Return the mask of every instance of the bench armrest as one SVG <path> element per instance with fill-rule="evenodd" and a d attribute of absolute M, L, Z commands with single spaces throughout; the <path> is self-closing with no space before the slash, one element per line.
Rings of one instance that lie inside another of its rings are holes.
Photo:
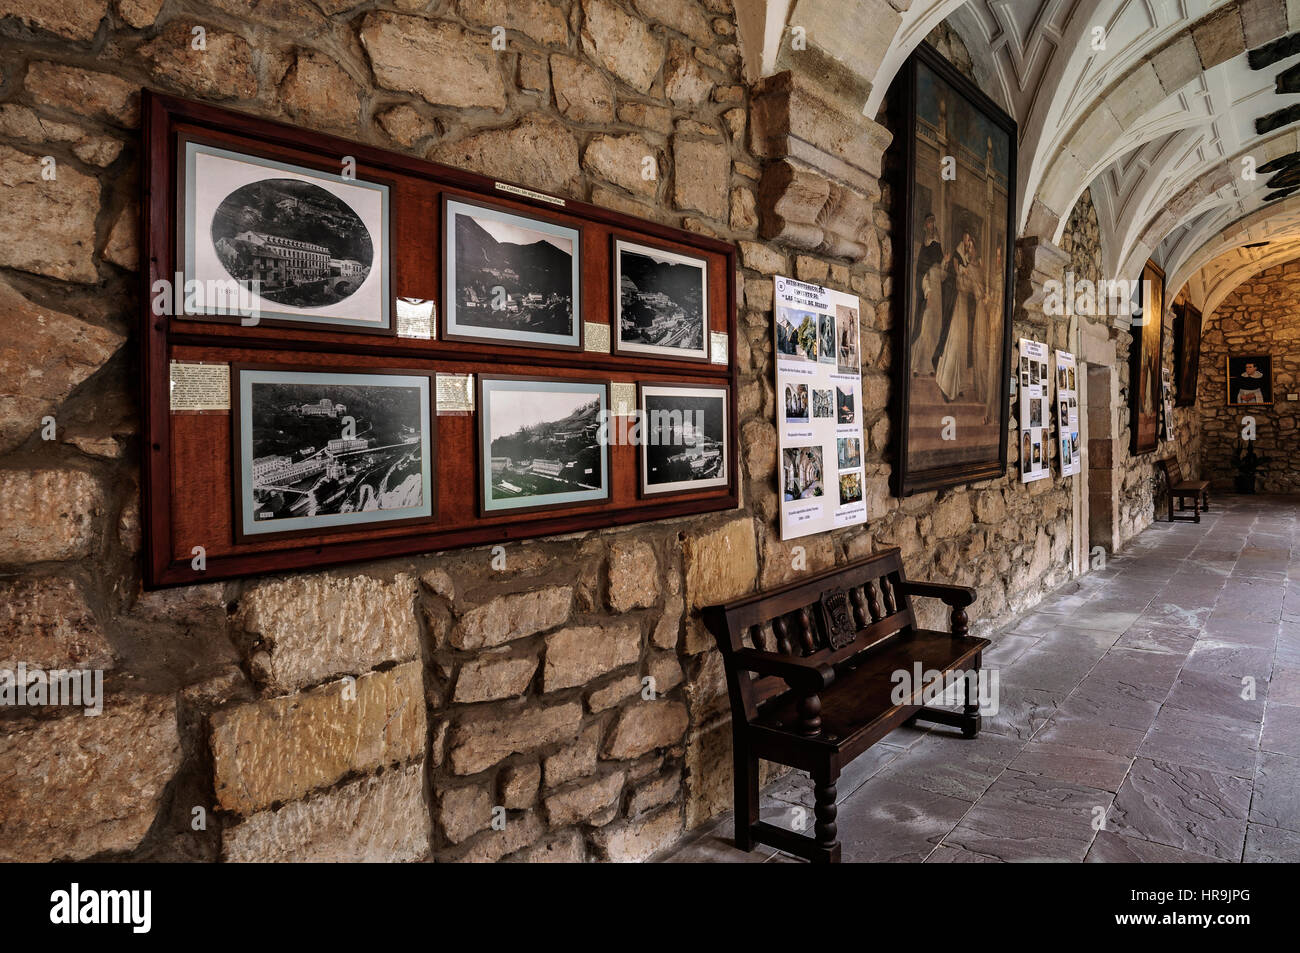
<path fill-rule="evenodd" d="M 835 671 L 829 664 L 747 648 L 741 648 L 731 654 L 738 668 L 758 674 L 778 677 L 797 690 L 816 693 L 825 689 L 834 681 Z"/>
<path fill-rule="evenodd" d="M 977 596 L 976 590 L 970 587 L 948 584 L 901 580 L 898 587 L 901 591 L 911 596 L 930 597 L 940 599 L 950 607 L 951 634 L 955 636 L 967 636 L 969 628 L 969 621 L 965 609 L 974 602 Z"/>

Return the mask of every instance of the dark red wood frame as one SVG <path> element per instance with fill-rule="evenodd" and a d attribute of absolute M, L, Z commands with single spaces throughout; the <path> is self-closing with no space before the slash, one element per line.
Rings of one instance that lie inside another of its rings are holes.
<path fill-rule="evenodd" d="M 141 334 L 142 481 L 145 585 L 152 588 L 503 542 L 729 509 L 739 505 L 736 401 L 729 407 L 729 483 L 724 487 L 652 501 L 639 498 L 636 447 L 611 446 L 611 497 L 606 501 L 527 513 L 506 511 L 485 519 L 477 515 L 476 415 L 439 415 L 434 485 L 439 519 L 431 526 L 365 526 L 298 538 L 236 543 L 233 530 L 231 425 L 224 414 L 171 414 L 169 403 L 169 361 L 180 360 L 347 372 L 373 372 L 396 368 L 412 372 L 570 377 L 591 381 L 724 384 L 737 394 L 735 248 L 727 243 L 568 199 L 561 205 L 499 190 L 497 180 L 366 145 L 144 90 L 143 99 Z M 608 287 L 613 231 L 636 241 L 684 248 L 708 260 L 710 332 L 727 332 L 730 358 L 727 366 L 686 361 L 643 361 L 634 356 L 455 341 L 406 339 L 319 327 L 253 326 L 152 314 L 150 288 L 176 274 L 177 140 L 182 134 L 199 135 L 233 149 L 308 166 L 352 155 L 359 178 L 391 178 L 393 295 L 442 301 L 441 203 L 444 195 L 482 201 L 523 214 L 582 223 L 582 321 L 609 324 L 613 302 L 591 290 Z M 191 568 L 193 546 L 206 548 L 205 570 Z"/>

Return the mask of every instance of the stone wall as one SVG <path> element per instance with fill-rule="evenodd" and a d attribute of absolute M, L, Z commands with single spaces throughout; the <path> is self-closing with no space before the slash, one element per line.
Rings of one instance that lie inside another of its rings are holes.
<path fill-rule="evenodd" d="M 1068 576 L 1069 488 L 1059 477 L 1023 486 L 1012 459 L 1006 478 L 901 500 L 889 496 L 893 246 L 888 185 L 849 243 L 823 236 L 798 247 L 852 249 L 852 258 L 826 257 L 760 237 L 759 194 L 765 166 L 749 149 L 750 108 L 729 0 L 445 0 L 291 0 L 252 6 L 232 0 L 55 0 L 0 8 L 0 188 L 9 217 L 0 246 L 0 312 L 6 320 L 3 411 L 0 415 L 0 569 L 4 574 L 4 666 L 105 667 L 106 711 L 96 718 L 56 709 L 0 713 L 0 812 L 0 855 L 8 859 L 640 860 L 730 804 L 730 744 L 722 669 L 696 609 L 896 544 L 911 576 L 979 586 L 974 629 L 986 633 Z M 744 507 L 726 514 L 308 573 L 145 593 L 140 586 L 139 433 L 136 401 L 138 92 L 143 85 L 442 161 L 738 242 L 740 255 L 738 363 Z M 770 277 L 782 272 L 860 295 L 869 524 L 788 544 L 778 540 Z M 1034 305 L 1034 284 L 1063 262 L 1042 245 L 1019 250 L 1016 331 L 1063 347 L 1065 328 Z M 873 194 L 878 184 L 855 171 L 855 194 Z M 639 173 L 648 154 L 660 173 L 648 182 Z"/>
<path fill-rule="evenodd" d="M 1300 389 L 1300 314 L 1300 263 L 1288 263 L 1265 270 L 1230 293 L 1204 322 L 1196 410 L 1204 431 L 1203 472 L 1216 488 L 1229 489 L 1233 486 L 1233 457 L 1246 415 L 1254 418 L 1257 436 L 1255 451 L 1271 461 L 1256 481 L 1258 492 L 1300 493 L 1300 405 L 1286 397 Z M 1274 405 L 1258 407 L 1228 407 L 1226 400 L 1226 362 L 1228 355 L 1272 354 Z"/>

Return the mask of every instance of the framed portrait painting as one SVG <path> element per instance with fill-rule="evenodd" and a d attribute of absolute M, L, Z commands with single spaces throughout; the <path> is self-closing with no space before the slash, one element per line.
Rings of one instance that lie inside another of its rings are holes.
<path fill-rule="evenodd" d="M 1161 370 L 1163 339 L 1164 271 L 1153 262 L 1147 261 L 1143 268 L 1140 281 L 1139 312 L 1134 315 L 1130 356 L 1129 396 L 1131 419 L 1130 451 L 1135 455 L 1153 451 L 1158 446 L 1163 395 Z"/>
<path fill-rule="evenodd" d="M 1175 407 L 1193 406 L 1196 402 L 1202 327 L 1202 313 L 1187 301 L 1174 305 L 1175 315 L 1174 319 Z"/>
<path fill-rule="evenodd" d="M 1227 394 L 1228 406 L 1270 405 L 1274 402 L 1271 355 L 1262 355 L 1228 356 L 1226 360 Z"/>
<path fill-rule="evenodd" d="M 186 280 L 186 317 L 310 327 L 382 334 L 394 333 L 390 190 L 386 183 L 339 175 L 182 138 L 179 151 L 177 260 Z"/>
<path fill-rule="evenodd" d="M 1016 151 L 1016 122 L 924 43 L 908 61 L 896 82 L 900 112 L 901 237 L 900 272 L 902 319 L 897 322 L 897 460 L 893 472 L 894 492 L 900 496 L 1005 474 L 1008 430 Z"/>
<path fill-rule="evenodd" d="M 481 202 L 443 197 L 444 282 L 443 332 L 444 339 L 578 350 L 583 345 L 580 299 L 581 229 Z"/>

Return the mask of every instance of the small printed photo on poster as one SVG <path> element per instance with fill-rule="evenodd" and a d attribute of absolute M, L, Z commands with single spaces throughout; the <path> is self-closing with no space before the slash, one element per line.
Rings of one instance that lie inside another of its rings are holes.
<path fill-rule="evenodd" d="M 1062 389 L 1068 389 L 1068 380 L 1067 369 L 1063 366 L 1058 368 L 1058 387 Z"/>
<path fill-rule="evenodd" d="M 1062 424 L 1068 424 L 1070 405 L 1068 399 L 1063 399 L 1060 403 L 1060 419 Z"/>
<path fill-rule="evenodd" d="M 1040 369 L 1040 365 L 1035 361 L 1031 361 L 1029 366 L 1030 368 L 1030 384 L 1037 384 L 1041 382 Z"/>
<path fill-rule="evenodd" d="M 1024 431 L 1022 435 L 1022 442 L 1021 455 L 1022 467 L 1028 468 L 1031 458 L 1032 444 L 1032 440 L 1028 431 Z"/>
<path fill-rule="evenodd" d="M 860 374 L 858 309 L 836 304 L 836 323 L 839 340 L 837 359 L 838 372 L 844 374 Z"/>
<path fill-rule="evenodd" d="M 1036 470 L 1040 468 L 1042 463 L 1042 449 L 1040 441 L 1034 441 L 1032 447 L 1032 458 L 1033 468 Z"/>
<path fill-rule="evenodd" d="M 837 424 L 851 424 L 856 422 L 854 402 L 855 389 L 851 386 L 843 388 L 836 386 L 836 400 Z"/>
<path fill-rule="evenodd" d="M 1068 367 L 1068 381 L 1067 385 L 1068 389 L 1072 391 L 1076 390 L 1076 372 L 1074 367 Z"/>
<path fill-rule="evenodd" d="M 1030 414 L 1029 427 L 1034 428 L 1041 427 L 1043 422 L 1043 415 L 1042 411 L 1043 401 L 1040 399 L 1033 399 L 1029 401 Z"/>
<path fill-rule="evenodd" d="M 785 408 L 785 423 L 807 422 L 809 418 L 809 388 L 807 384 L 788 384 L 784 386 Z"/>
<path fill-rule="evenodd" d="M 813 362 L 818 362 L 819 321 L 815 313 L 781 307 L 777 309 L 776 324 L 776 345 L 778 359 Z"/>
<path fill-rule="evenodd" d="M 860 439 L 855 437 L 837 438 L 838 470 L 858 469 L 862 466 L 861 456 Z"/>
<path fill-rule="evenodd" d="M 828 314 L 821 314 L 819 318 L 819 329 L 817 350 L 819 363 L 837 364 L 837 341 L 835 316 Z"/>
<path fill-rule="evenodd" d="M 1077 457 L 1079 452 L 1079 434 L 1076 432 L 1071 432 L 1070 437 L 1071 457 Z"/>
<path fill-rule="evenodd" d="M 839 476 L 839 502 L 842 506 L 862 501 L 862 478 L 860 472 L 846 473 Z"/>
<path fill-rule="evenodd" d="M 1023 376 L 1024 375 L 1027 380 L 1030 373 L 1030 360 L 1028 356 L 1024 356 L 1022 355 L 1020 359 L 1020 368 Z"/>
<path fill-rule="evenodd" d="M 1061 441 L 1062 465 L 1069 466 L 1072 461 L 1071 443 L 1068 437 L 1063 437 Z"/>
<path fill-rule="evenodd" d="M 620 240 L 615 240 L 615 285 L 618 289 L 614 325 L 618 328 L 617 351 L 636 352 L 671 358 L 704 360 L 707 356 L 707 260 Z"/>
<path fill-rule="evenodd" d="M 822 446 L 817 446 L 785 448 L 782 452 L 783 500 L 790 501 L 824 496 L 823 479 L 823 465 Z"/>
<path fill-rule="evenodd" d="M 834 416 L 833 394 L 831 390 L 814 389 L 812 393 L 812 418 L 823 418 L 828 419 Z"/>

